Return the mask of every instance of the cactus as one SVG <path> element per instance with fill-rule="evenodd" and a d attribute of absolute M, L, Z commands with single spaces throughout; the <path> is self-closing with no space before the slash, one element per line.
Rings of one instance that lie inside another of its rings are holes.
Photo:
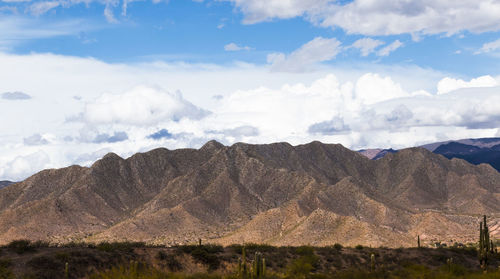
<path fill-rule="evenodd" d="M 488 263 L 488 256 L 493 250 L 493 243 L 490 239 L 488 225 L 487 227 L 486 215 L 484 215 L 483 218 L 483 222 L 480 222 L 480 231 L 479 248 L 478 253 L 480 265 L 482 269 L 486 272 Z"/>
<path fill-rule="evenodd" d="M 453 258 L 448 258 L 447 261 L 448 268 L 448 272 L 452 273 L 451 272 L 453 260 Z"/>
<path fill-rule="evenodd" d="M 421 247 L 420 242 L 420 237 L 418 234 L 417 239 L 417 243 L 419 249 Z"/>
<path fill-rule="evenodd" d="M 253 269 L 252 278 L 259 279 L 264 278 L 265 274 L 265 260 L 260 252 L 256 252 L 255 255 L 253 266 Z"/>
<path fill-rule="evenodd" d="M 371 271 L 372 273 L 375 269 L 375 255 L 373 254 L 372 253 L 370 257 L 371 263 Z"/>
<path fill-rule="evenodd" d="M 69 264 L 67 261 L 65 264 L 65 273 L 64 271 L 65 277 L 66 279 L 69 278 Z"/>
<path fill-rule="evenodd" d="M 199 246 L 202 246 L 202 241 L 200 237 L 199 240 Z"/>
<path fill-rule="evenodd" d="M 246 250 L 244 246 L 242 249 L 242 255 L 238 263 L 238 278 L 242 279 L 246 278 L 250 278 L 249 274 L 250 276 L 249 270 L 247 266 L 246 257 Z"/>

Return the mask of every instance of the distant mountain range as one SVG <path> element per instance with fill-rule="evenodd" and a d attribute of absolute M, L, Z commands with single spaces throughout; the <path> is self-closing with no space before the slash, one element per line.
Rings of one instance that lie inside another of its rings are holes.
<path fill-rule="evenodd" d="M 0 189 L 4 187 L 8 186 L 14 183 L 15 182 L 7 181 L 0 181 Z"/>
<path fill-rule="evenodd" d="M 454 158 L 463 159 L 473 164 L 477 165 L 483 163 L 489 164 L 498 171 L 500 171 L 500 138 L 481 138 L 477 139 L 466 139 L 433 143 L 421 146 L 419 146 L 435 153 L 442 155 L 449 159 Z M 377 160 L 389 153 L 394 153 L 398 150 L 388 149 L 366 149 L 358 151 L 370 159 Z"/>
<path fill-rule="evenodd" d="M 168 244 L 195 243 L 200 237 L 205 242 L 225 244 L 250 242 L 280 245 L 331 245 L 335 243 L 352 246 L 359 244 L 375 246 L 416 246 L 417 234 L 425 245 L 438 241 L 463 243 L 476 241 L 480 214 L 489 214 L 490 229 L 494 238 L 500 237 L 500 173 L 488 165 L 475 166 L 459 159 L 448 159 L 422 148 L 405 149 L 376 160 L 371 160 L 338 144 L 325 144 L 318 142 L 295 146 L 285 143 L 255 145 L 239 143 L 227 147 L 212 140 L 199 149 L 185 149 L 171 150 L 160 148 L 124 159 L 111 152 L 89 167 L 71 166 L 67 168 L 44 170 L 21 182 L 0 189 L 0 244 L 22 238 L 55 242 L 84 241 L 92 242 L 126 240 Z"/>

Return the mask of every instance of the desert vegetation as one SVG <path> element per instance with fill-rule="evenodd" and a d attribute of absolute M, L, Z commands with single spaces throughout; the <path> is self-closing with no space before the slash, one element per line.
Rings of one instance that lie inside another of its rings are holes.
<path fill-rule="evenodd" d="M 500 256 L 492 250 L 488 254 L 488 265 L 484 266 L 480 245 L 439 248 L 422 247 L 393 249 L 381 247 L 375 248 L 362 246 L 344 247 L 339 244 L 323 247 L 301 246 L 297 247 L 285 246 L 278 247 L 262 244 L 233 245 L 225 247 L 209 244 L 198 244 L 169 247 L 157 246 L 149 246 L 140 242 L 129 242 L 89 244 L 76 243 L 60 246 L 53 246 L 47 243 L 24 241 L 13 242 L 0 248 L 0 278 L 90 278 L 94 279 L 123 278 L 230 278 L 238 279 L 279 278 L 445 278 L 500 278 Z"/>

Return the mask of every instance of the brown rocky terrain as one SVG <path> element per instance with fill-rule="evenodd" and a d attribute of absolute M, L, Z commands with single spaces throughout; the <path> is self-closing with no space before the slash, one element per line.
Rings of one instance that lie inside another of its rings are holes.
<path fill-rule="evenodd" d="M 172 244 L 193 243 L 200 238 L 207 242 L 226 244 L 248 242 L 266 243 L 276 245 L 329 245 L 333 244 L 399 247 L 416 245 L 416 239 L 419 234 L 423 244 L 428 245 L 435 242 L 471 242 L 476 240 L 480 215 L 488 214 L 493 238 L 500 238 L 500 173 L 488 165 L 473 165 L 459 159 L 450 160 L 422 148 L 405 149 L 375 161 L 339 145 L 316 142 L 295 146 L 285 143 L 254 145 L 240 143 L 227 147 L 212 140 L 198 150 L 192 149 L 167 150 L 157 149 L 125 159 L 111 153 L 87 168 L 78 166 L 43 171 L 23 181 L 0 190 L 0 244 L 22 238 L 55 242 L 85 241 L 92 242 L 129 240 L 160 244 Z"/>

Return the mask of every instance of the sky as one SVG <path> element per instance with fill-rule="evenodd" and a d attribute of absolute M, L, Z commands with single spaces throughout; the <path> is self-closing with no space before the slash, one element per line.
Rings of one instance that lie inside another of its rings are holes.
<path fill-rule="evenodd" d="M 443 140 L 500 136 L 500 0 L 393 0 L 143 0 L 0 0 L 0 180 L 20 181 L 43 169 L 64 167 L 74 164 L 89 166 L 110 151 L 123 157 L 157 148 L 199 148 L 212 138 L 228 146 L 237 142 L 258 143 L 287 142 L 296 145 L 318 140 L 327 143 L 339 143 L 354 150 L 366 148 L 404 148 Z"/>

